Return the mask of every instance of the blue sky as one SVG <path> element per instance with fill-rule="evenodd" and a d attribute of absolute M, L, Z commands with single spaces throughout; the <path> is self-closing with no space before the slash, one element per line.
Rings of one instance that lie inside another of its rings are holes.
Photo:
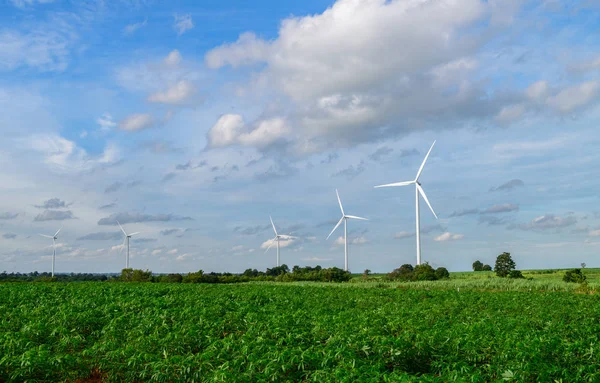
<path fill-rule="evenodd" d="M 64 225 L 58 245 L 57 272 L 116 272 L 125 265 L 116 218 L 130 231 L 143 232 L 132 243 L 131 266 L 160 272 L 215 271 L 241 272 L 247 268 L 265 269 L 275 264 L 275 251 L 264 252 L 272 235 L 270 214 L 281 232 L 293 232 L 297 239 L 282 243 L 281 258 L 287 265 L 343 266 L 342 229 L 325 241 L 340 215 L 335 193 L 337 187 L 347 213 L 371 219 L 349 222 L 350 270 L 386 272 L 405 263 L 415 263 L 414 188 L 373 189 L 375 185 L 412 179 L 432 142 L 438 140 L 420 179 L 439 220 L 421 204 L 422 260 L 456 271 L 469 269 L 474 260 L 492 264 L 499 253 L 509 250 L 520 268 L 599 266 L 600 224 L 598 189 L 600 93 L 600 7 L 591 1 L 395 1 L 369 0 L 311 1 L 303 3 L 214 1 L 199 2 L 10 0 L 0 3 L 0 192 L 0 271 L 50 271 L 50 244 L 38 233 L 51 234 Z"/>

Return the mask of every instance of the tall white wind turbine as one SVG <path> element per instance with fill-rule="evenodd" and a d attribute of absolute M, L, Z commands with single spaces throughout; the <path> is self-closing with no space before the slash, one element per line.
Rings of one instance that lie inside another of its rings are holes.
<path fill-rule="evenodd" d="M 124 268 L 129 268 L 130 242 L 130 238 L 140 233 L 141 232 L 136 232 L 128 234 L 126 232 L 123 228 L 117 220 L 118 224 L 125 237 L 124 238 L 123 247 L 121 248 L 121 252 L 126 243 L 127 252 L 126 255 L 126 267 Z"/>
<path fill-rule="evenodd" d="M 336 188 L 336 193 L 339 204 L 341 210 L 342 216 L 331 232 L 328 236 L 327 239 L 331 236 L 344 220 L 344 243 L 345 263 L 344 270 L 348 272 L 348 254 L 347 231 L 347 220 L 350 219 L 364 220 L 368 220 L 367 218 L 357 217 L 359 216 L 347 215 L 345 214 L 338 191 Z"/>
<path fill-rule="evenodd" d="M 280 242 L 279 244 L 280 239 L 288 240 L 291 239 L 298 238 L 290 235 L 280 234 L 278 234 L 275 226 L 271 217 L 270 216 L 270 220 L 275 234 L 274 238 L 269 241 L 271 241 L 265 252 L 265 254 L 266 254 L 273 244 L 275 241 L 277 245 L 277 267 L 281 266 L 280 265 Z"/>
<path fill-rule="evenodd" d="M 53 240 L 53 245 L 52 268 L 52 272 L 51 274 L 53 278 L 54 276 L 55 266 L 56 246 L 56 240 L 58 239 L 58 235 L 59 233 L 62 229 L 62 227 L 52 236 L 42 234 L 38 234 L 41 236 L 47 238 L 49 238 Z"/>
<path fill-rule="evenodd" d="M 420 216 L 419 199 L 419 195 L 421 195 L 435 217 L 437 220 L 438 218 L 431 205 L 419 181 L 419 178 L 422 172 L 426 162 L 436 142 L 435 140 L 426 155 L 420 167 L 414 180 L 410 181 L 400 182 L 375 186 L 375 188 L 389 187 L 415 185 L 416 201 L 416 238 L 417 260 L 417 265 L 421 265 L 421 256 L 420 233 Z"/>

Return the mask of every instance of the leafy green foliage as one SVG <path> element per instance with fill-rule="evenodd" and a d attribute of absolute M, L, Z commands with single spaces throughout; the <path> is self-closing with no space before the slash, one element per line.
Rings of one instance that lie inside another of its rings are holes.
<path fill-rule="evenodd" d="M 473 271 L 483 271 L 483 263 L 478 260 L 476 260 L 472 265 Z"/>
<path fill-rule="evenodd" d="M 512 279 L 523 279 L 524 277 L 521 271 L 517 270 L 511 270 L 509 273 L 508 277 Z"/>
<path fill-rule="evenodd" d="M 516 264 L 515 263 L 508 252 L 504 252 L 497 257 L 494 270 L 497 276 L 501 277 L 505 277 L 509 276 L 510 272 L 516 268 Z"/>
<path fill-rule="evenodd" d="M 482 271 L 492 271 L 492 267 L 490 265 L 487 264 L 483 265 L 481 272 Z"/>
<path fill-rule="evenodd" d="M 448 270 L 444 267 L 440 267 L 435 270 L 436 279 L 437 277 L 438 281 L 440 279 L 446 279 L 450 278 L 450 274 Z"/>
<path fill-rule="evenodd" d="M 563 281 L 568 282 L 578 283 L 582 283 L 586 281 L 586 276 L 582 273 L 581 269 L 573 269 L 565 272 L 565 274 L 563 278 Z"/>
<path fill-rule="evenodd" d="M 600 382 L 600 354 L 595 351 L 600 338 L 600 301 L 597 295 L 538 292 L 427 290 L 415 288 L 366 288 L 350 284 L 321 286 L 262 283 L 232 285 L 176 284 L 84 283 L 78 284 L 0 284 L 0 382 L 192 382 L 495 382 L 505 380 L 524 382 Z M 528 282 L 497 279 L 504 283 Z M 402 287 L 432 282 L 416 282 Z"/>

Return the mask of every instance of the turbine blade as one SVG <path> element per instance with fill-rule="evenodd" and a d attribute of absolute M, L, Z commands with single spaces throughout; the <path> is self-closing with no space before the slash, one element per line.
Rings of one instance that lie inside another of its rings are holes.
<path fill-rule="evenodd" d="M 336 188 L 336 193 L 340 208 L 341 210 L 343 216 L 344 214 L 344 212 L 340 197 L 339 196 L 338 190 Z"/>
<path fill-rule="evenodd" d="M 265 252 L 265 254 L 266 254 L 273 244 L 275 242 L 276 238 L 275 236 L 275 238 L 270 240 L 271 241 Z"/>
<path fill-rule="evenodd" d="M 60 226 L 62 227 L 55 233 L 54 237 L 56 237 L 62 229 L 64 227 Z"/>
<path fill-rule="evenodd" d="M 426 155 L 417 173 L 415 180 L 416 181 L 418 180 L 421 174 L 427 160 L 430 154 L 430 153 L 434 146 L 436 142 L 435 140 L 432 145 Z"/>
<path fill-rule="evenodd" d="M 437 220 L 438 218 L 431 205 L 429 202 L 427 197 L 424 191 L 420 185 L 418 184 L 417 183 L 417 188 L 419 192 L 424 199 L 434 216 L 435 216 Z"/>
<path fill-rule="evenodd" d="M 121 230 L 124 234 L 126 237 L 127 235 L 127 234 L 119 222 L 118 220 L 117 222 Z"/>
<path fill-rule="evenodd" d="M 131 237 L 135 235 L 142 233 L 140 232 L 135 232 L 130 234 L 127 236 Z"/>
<path fill-rule="evenodd" d="M 376 188 L 391 187 L 402 186 L 406 186 L 415 183 L 415 181 L 406 181 L 404 182 L 400 182 L 388 184 L 380 185 L 373 187 Z"/>
<path fill-rule="evenodd" d="M 368 220 L 367 218 L 359 217 L 357 216 L 347 215 L 344 217 L 352 219 L 364 220 Z"/>
<path fill-rule="evenodd" d="M 270 220 L 275 233 L 276 236 L 277 234 L 277 232 L 271 216 L 270 215 Z"/>
<path fill-rule="evenodd" d="M 119 252 L 119 256 L 121 256 L 123 251 L 125 247 L 125 243 L 126 243 L 127 238 L 126 235 L 122 244 Z"/>
<path fill-rule="evenodd" d="M 55 237 L 46 235 L 42 234 L 38 234 L 41 236 L 46 238 L 55 239 L 53 238 Z"/>
<path fill-rule="evenodd" d="M 342 216 L 342 217 L 338 222 L 326 239 L 326 240 L 329 239 L 329 238 L 335 231 L 340 225 L 344 219 L 344 216 Z"/>

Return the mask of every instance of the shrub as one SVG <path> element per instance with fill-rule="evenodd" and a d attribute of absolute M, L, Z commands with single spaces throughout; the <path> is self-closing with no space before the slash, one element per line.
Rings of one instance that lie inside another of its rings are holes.
<path fill-rule="evenodd" d="M 524 277 L 521 272 L 522 271 L 516 270 L 511 270 L 509 273 L 508 277 L 512 279 L 523 279 Z"/>
<path fill-rule="evenodd" d="M 450 278 L 450 275 L 448 271 L 445 267 L 440 267 L 435 270 L 435 274 L 438 280 L 439 279 L 446 279 Z"/>
<path fill-rule="evenodd" d="M 408 264 L 404 264 L 399 268 L 395 269 L 390 273 L 386 274 L 386 279 L 391 280 L 398 280 L 407 281 L 412 280 L 413 276 L 413 272 L 414 270 L 412 265 Z"/>
<path fill-rule="evenodd" d="M 581 269 L 571 269 L 573 270 L 568 270 L 563 277 L 563 281 L 571 283 L 582 283 L 586 281 L 586 276 L 582 273 Z"/>
<path fill-rule="evenodd" d="M 415 266 L 413 273 L 413 280 L 418 281 L 432 281 L 438 279 L 435 270 L 427 263 Z"/>
<path fill-rule="evenodd" d="M 482 267 L 482 271 L 492 271 L 492 267 L 489 265 L 487 264 Z"/>
<path fill-rule="evenodd" d="M 508 252 L 504 252 L 497 257 L 495 266 L 494 270 L 497 276 L 502 277 L 507 277 L 510 273 L 510 272 L 516 268 L 516 264 L 515 263 Z"/>
<path fill-rule="evenodd" d="M 478 260 L 472 264 L 473 271 L 482 271 L 483 269 L 483 263 Z"/>

